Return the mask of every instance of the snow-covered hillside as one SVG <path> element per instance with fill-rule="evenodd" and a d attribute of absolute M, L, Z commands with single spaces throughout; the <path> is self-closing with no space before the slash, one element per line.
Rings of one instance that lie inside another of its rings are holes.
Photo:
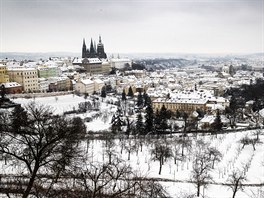
<path fill-rule="evenodd" d="M 232 196 L 232 189 L 226 184 L 230 184 L 230 175 L 235 172 L 243 173 L 247 179 L 243 181 L 244 187 L 244 191 L 238 191 L 236 198 L 260 198 L 264 197 L 264 143 L 264 129 L 258 129 L 256 130 L 248 130 L 236 132 L 232 132 L 215 136 L 207 134 L 190 135 L 184 138 L 190 142 L 189 146 L 184 147 L 180 144 L 182 136 L 176 135 L 162 137 L 158 139 L 149 137 L 145 138 L 124 137 L 115 139 L 111 149 L 114 155 L 118 156 L 123 159 L 132 166 L 134 170 L 145 176 L 159 181 L 166 189 L 171 197 L 183 197 L 196 194 L 196 190 L 192 177 L 193 164 L 198 152 L 205 152 L 210 148 L 214 148 L 221 152 L 222 157 L 218 162 L 216 161 L 213 168 L 208 173 L 213 177 L 206 189 L 202 189 L 201 194 L 213 198 L 228 198 Z M 78 103 L 92 100 L 74 95 L 64 95 L 66 96 L 47 97 L 27 99 L 14 99 L 14 102 L 24 105 L 34 101 L 38 104 L 48 105 L 53 108 L 55 113 L 58 114 L 78 108 Z M 106 102 L 112 98 L 106 98 L 101 104 L 99 111 L 101 116 L 98 116 L 91 121 L 86 123 L 89 131 L 98 131 L 110 129 L 111 124 L 111 118 L 117 107 Z M 108 160 L 106 144 L 104 140 L 91 140 L 88 146 L 84 142 L 84 148 L 88 147 L 87 160 L 94 162 L 104 162 Z M 165 145 L 170 148 L 173 154 L 177 159 L 171 157 L 167 159 L 162 167 L 161 174 L 158 174 L 160 164 L 158 160 L 153 160 L 153 152 L 151 152 L 155 147 L 155 145 Z M 255 138 L 257 133 L 259 134 L 259 140 L 255 146 L 255 151 L 251 144 L 243 146 L 240 140 L 246 137 Z M 1 161 L 1 174 L 15 172 L 11 170 Z M 96 113 L 91 111 L 87 113 L 77 114 L 82 118 L 86 118 Z M 182 148 L 186 157 L 181 157 Z M 204 142 L 202 148 L 200 142 Z"/>

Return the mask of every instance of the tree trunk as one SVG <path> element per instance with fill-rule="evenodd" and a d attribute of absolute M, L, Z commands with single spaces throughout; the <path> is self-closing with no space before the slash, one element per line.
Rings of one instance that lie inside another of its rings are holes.
<path fill-rule="evenodd" d="M 200 184 L 198 184 L 197 187 L 197 197 L 201 196 L 200 195 Z"/>
<path fill-rule="evenodd" d="M 255 143 L 252 143 L 252 144 L 254 151 L 256 150 L 255 147 Z"/>
<path fill-rule="evenodd" d="M 183 158 L 184 155 L 184 143 L 182 141 L 182 153 L 181 154 Z"/>
<path fill-rule="evenodd" d="M 48 196 L 52 187 L 53 187 L 54 183 L 57 183 L 59 177 L 61 172 L 61 169 L 59 169 L 54 179 L 52 179 L 51 183 L 46 193 L 46 196 Z"/>
<path fill-rule="evenodd" d="M 233 194 L 232 198 L 236 198 L 235 197 L 238 187 L 238 183 L 236 183 L 235 186 L 233 193 Z"/>
<path fill-rule="evenodd" d="M 237 190 L 233 191 L 233 195 L 232 198 L 236 198 L 235 197 L 237 191 L 235 191 Z"/>
<path fill-rule="evenodd" d="M 109 155 L 109 164 L 111 164 L 111 152 Z"/>
<path fill-rule="evenodd" d="M 39 168 L 39 164 L 37 162 L 35 165 L 29 181 L 29 182 L 25 191 L 23 194 L 22 198 L 27 198 L 29 195 L 34 183 L 37 173 L 37 172 Z"/>
<path fill-rule="evenodd" d="M 92 198 L 95 198 L 96 197 L 97 189 L 97 184 L 95 180 L 94 183 L 94 189 L 92 194 Z"/>
<path fill-rule="evenodd" d="M 159 175 L 161 174 L 162 166 L 162 158 L 160 158 L 159 161 L 160 162 Z"/>

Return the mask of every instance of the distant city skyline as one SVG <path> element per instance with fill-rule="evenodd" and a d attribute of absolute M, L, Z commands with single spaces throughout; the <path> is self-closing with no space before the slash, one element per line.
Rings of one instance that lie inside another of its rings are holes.
<path fill-rule="evenodd" d="M 92 37 L 98 44 L 98 38 L 100 34 L 105 47 L 105 53 L 228 53 L 255 53 L 264 51 L 264 0 L 180 0 L 145 0 L 141 1 L 137 0 L 86 0 L 78 0 L 74 1 L 66 0 L 26 0 L 22 1 L 16 0 L 0 0 L 0 52 L 72 52 L 81 54 L 83 38 L 85 38 L 88 45 Z"/>

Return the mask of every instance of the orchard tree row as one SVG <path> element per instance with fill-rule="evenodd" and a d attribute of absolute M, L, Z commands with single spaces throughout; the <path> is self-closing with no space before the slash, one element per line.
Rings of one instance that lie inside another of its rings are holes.
<path fill-rule="evenodd" d="M 6 195 L 7 197 L 20 196 L 24 198 L 29 197 L 107 197 L 162 197 L 166 196 L 162 186 L 153 181 L 134 179 L 142 177 L 134 172 L 124 161 L 114 156 L 110 162 L 101 163 L 91 161 L 85 150 L 84 143 L 87 139 L 87 129 L 82 119 L 78 117 L 69 118 L 61 115 L 54 115 L 51 108 L 32 103 L 24 108 L 20 106 L 16 106 L 12 112 L 5 111 L 1 111 L 0 116 L 0 165 L 5 167 L 0 174 L 5 176 L 1 178 L 1 193 Z M 10 172 L 5 170 L 13 170 Z"/>

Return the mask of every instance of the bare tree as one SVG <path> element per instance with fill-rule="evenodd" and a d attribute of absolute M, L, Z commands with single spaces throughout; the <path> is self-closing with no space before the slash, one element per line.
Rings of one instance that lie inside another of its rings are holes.
<path fill-rule="evenodd" d="M 236 170 L 235 172 L 234 170 L 230 176 L 229 175 L 228 182 L 230 182 L 229 187 L 232 189 L 233 193 L 232 198 L 235 198 L 236 193 L 240 190 L 243 190 L 243 187 L 242 182 L 246 181 L 246 177 L 244 173 L 242 171 Z"/>
<path fill-rule="evenodd" d="M 125 164 L 125 162 L 117 158 L 114 158 L 111 164 L 107 163 L 96 163 L 90 164 L 86 167 L 82 166 L 80 175 L 77 182 L 79 186 L 85 194 L 84 197 L 94 198 L 109 197 L 115 198 L 124 197 L 165 197 L 166 193 L 162 186 L 157 183 L 153 181 L 149 181 L 144 177 L 142 177 L 136 174 L 129 165 Z"/>
<path fill-rule="evenodd" d="M 254 137 L 258 140 L 256 141 L 259 141 L 259 136 L 264 134 L 261 129 L 257 129 L 253 134 L 257 137 Z"/>
<path fill-rule="evenodd" d="M 251 144 L 255 152 L 256 148 L 257 147 L 255 147 L 257 143 L 261 143 L 259 140 L 258 134 L 256 138 L 250 138 L 247 136 L 243 137 L 240 141 L 240 142 L 242 145 L 242 150 L 246 145 L 250 145 Z"/>
<path fill-rule="evenodd" d="M 211 160 L 212 164 L 212 169 L 214 169 L 215 162 L 219 162 L 222 158 L 223 156 L 221 152 L 214 147 L 209 147 L 208 149 L 209 159 Z"/>
<path fill-rule="evenodd" d="M 186 138 L 186 134 L 183 133 L 181 137 L 177 140 L 177 143 L 181 145 L 181 156 L 184 157 L 184 151 L 186 147 L 187 151 L 190 147 L 191 149 L 192 144 L 191 140 L 187 137 Z"/>
<path fill-rule="evenodd" d="M 111 133 L 107 133 L 105 134 L 104 135 L 104 143 L 105 151 L 108 156 L 109 163 L 111 164 L 112 158 L 112 156 L 114 156 L 116 152 L 115 150 L 115 146 L 114 135 Z"/>
<path fill-rule="evenodd" d="M 56 175 L 60 173 L 66 166 L 70 164 L 78 152 L 78 142 L 85 135 L 86 131 L 85 125 L 80 118 L 68 119 L 67 118 L 53 115 L 50 108 L 42 106 L 38 106 L 33 103 L 26 107 L 27 120 L 23 120 L 28 125 L 23 125 L 16 130 L 14 130 L 13 123 L 15 117 L 9 117 L 9 122 L 5 120 L 0 120 L 0 125 L 2 129 L 0 136 L 0 155 L 10 156 L 12 160 L 10 167 L 14 161 L 15 162 L 26 168 L 26 173 L 29 177 L 29 180 L 26 184 L 22 197 L 25 198 L 32 194 L 32 189 L 34 186 L 39 173 L 45 171 L 43 170 L 52 172 L 54 167 L 58 167 Z M 6 123 L 5 127 L 2 126 Z"/>
<path fill-rule="evenodd" d="M 162 166 L 166 160 L 172 157 L 172 152 L 171 150 L 166 143 L 158 142 L 156 142 L 154 147 L 151 151 L 151 155 L 154 157 L 151 159 L 156 160 L 158 160 L 160 165 L 159 170 L 159 175 L 161 174 Z"/>
<path fill-rule="evenodd" d="M 200 189 L 202 185 L 205 189 L 210 181 L 212 180 L 210 173 L 212 169 L 212 166 L 211 157 L 207 150 L 208 146 L 208 144 L 207 144 L 201 140 L 198 140 L 197 143 L 197 150 L 194 156 L 195 156 L 195 159 L 193 161 L 193 169 L 191 173 L 191 179 L 194 183 L 197 189 L 197 195 L 199 198 L 200 194 Z"/>
<path fill-rule="evenodd" d="M 97 163 L 90 164 L 84 171 L 81 175 L 81 180 L 79 181 L 84 188 L 85 192 L 87 193 L 87 197 L 95 198 L 96 197 L 103 197 L 107 194 L 112 196 L 114 197 L 118 195 L 120 195 L 124 193 L 133 187 L 132 185 L 131 187 L 129 182 L 127 185 L 121 185 L 121 182 L 125 180 L 128 175 L 132 173 L 132 171 L 130 167 L 129 166 L 120 164 L 122 162 L 121 161 L 114 159 L 113 159 L 111 163 L 107 163 L 103 164 Z"/>
<path fill-rule="evenodd" d="M 250 140 L 249 139 L 249 138 L 246 134 L 246 136 L 240 139 L 240 143 L 242 144 L 242 149 L 246 146 L 244 145 L 248 145 Z"/>
<path fill-rule="evenodd" d="M 176 138 L 173 138 L 171 142 L 172 146 L 172 153 L 174 161 L 174 164 L 178 163 L 177 162 L 177 160 L 183 160 L 182 153 L 180 153 L 181 145 L 178 144 L 178 137 L 174 137 Z"/>
<path fill-rule="evenodd" d="M 125 146 L 124 147 L 128 154 L 128 160 L 130 160 L 130 158 L 131 152 L 135 152 L 136 148 L 137 148 L 136 141 L 137 140 L 130 138 L 126 138 L 128 139 L 124 139 L 125 143 Z"/>

